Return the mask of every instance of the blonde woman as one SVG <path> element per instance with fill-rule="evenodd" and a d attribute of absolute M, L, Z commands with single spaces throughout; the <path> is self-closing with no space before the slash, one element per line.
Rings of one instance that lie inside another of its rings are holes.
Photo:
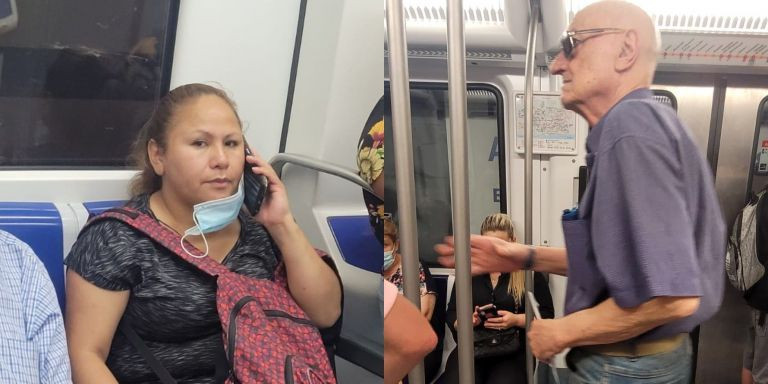
<path fill-rule="evenodd" d="M 494 272 L 473 277 L 472 282 L 472 291 L 474 311 L 472 320 L 475 331 L 475 343 L 480 335 L 485 334 L 490 330 L 502 333 L 512 333 L 509 331 L 517 327 L 519 346 L 516 351 L 504 352 L 500 349 L 497 355 L 489 357 L 475 357 L 475 384 L 510 383 L 526 383 L 525 356 L 525 319 L 524 270 L 511 273 Z M 480 228 L 481 235 L 492 236 L 510 242 L 516 241 L 512 220 L 506 214 L 499 213 L 486 216 Z M 540 305 L 541 315 L 545 318 L 553 318 L 554 312 L 550 292 L 544 276 L 540 273 L 534 273 L 534 293 Z M 458 383 L 457 350 L 454 349 L 448 359 L 443 377 L 443 383 Z M 457 315 L 456 310 L 456 290 L 453 290 L 446 315 L 446 320 L 456 340 Z M 479 308 L 493 303 L 496 309 L 497 317 L 489 311 L 480 311 Z"/>

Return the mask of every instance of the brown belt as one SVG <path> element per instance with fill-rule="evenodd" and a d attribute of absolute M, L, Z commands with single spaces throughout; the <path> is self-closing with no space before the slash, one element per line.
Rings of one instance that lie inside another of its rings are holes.
<path fill-rule="evenodd" d="M 585 350 L 593 353 L 612 356 L 632 357 L 643 356 L 669 352 L 674 350 L 679 347 L 688 335 L 687 333 L 683 333 L 661 339 L 648 341 L 626 341 L 602 345 L 595 345 L 579 347 Z"/>

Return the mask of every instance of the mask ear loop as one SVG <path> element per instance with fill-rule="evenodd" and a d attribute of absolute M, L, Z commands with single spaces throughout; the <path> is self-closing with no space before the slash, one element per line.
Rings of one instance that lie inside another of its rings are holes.
<path fill-rule="evenodd" d="M 200 235 L 204 242 L 205 247 L 205 251 L 203 255 L 196 255 L 187 250 L 184 244 L 184 239 L 189 235 L 188 230 L 180 240 L 180 244 L 183 250 L 189 255 L 195 258 L 201 259 L 207 257 L 209 248 L 207 241 L 204 234 L 200 231 Z M 199 224 L 195 215 L 193 215 L 193 219 L 197 228 L 199 228 Z"/>

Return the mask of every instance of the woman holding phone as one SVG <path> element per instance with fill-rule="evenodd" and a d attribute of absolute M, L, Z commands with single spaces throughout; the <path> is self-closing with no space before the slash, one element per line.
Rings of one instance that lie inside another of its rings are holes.
<path fill-rule="evenodd" d="M 525 302 L 524 271 L 509 273 L 496 272 L 472 277 L 472 291 L 474 311 L 472 317 L 475 339 L 475 383 L 480 384 L 509 383 L 526 383 L 525 354 Z M 482 235 L 493 236 L 509 242 L 516 241 L 512 220 L 506 214 L 498 213 L 486 217 L 481 225 L 480 231 Z M 541 315 L 545 318 L 553 318 L 554 312 L 551 297 L 547 282 L 543 275 L 537 272 L 534 276 L 534 294 L 540 306 Z M 442 377 L 444 383 L 459 383 L 457 348 L 451 352 L 446 364 L 445 372 Z M 446 320 L 456 340 L 456 327 L 458 323 L 456 311 L 456 290 L 451 295 L 446 316 Z"/>
<path fill-rule="evenodd" d="M 320 259 L 294 219 L 284 186 L 270 165 L 258 155 L 246 156 L 242 125 L 233 102 L 222 90 L 203 84 L 187 84 L 172 90 L 160 100 L 153 114 L 142 130 L 136 143 L 134 158 L 139 169 L 127 207 L 149 216 L 197 248 L 198 252 L 185 251 L 195 257 L 206 257 L 236 273 L 253 278 L 274 280 L 276 267 L 280 261 L 285 268 L 290 295 L 324 337 L 339 335 L 341 313 L 341 284 L 328 259 Z M 156 382 L 162 368 L 179 382 L 216 383 L 230 375 L 222 340 L 222 324 L 217 314 L 215 278 L 202 273 L 146 235 L 117 220 L 103 220 L 88 226 L 83 230 L 67 258 L 67 290 L 66 327 L 74 383 Z M 241 209 L 245 198 L 241 181 L 244 171 L 265 177 L 269 183 L 258 213 L 254 215 Z M 130 327 L 147 348 L 145 352 L 126 336 L 125 327 Z M 150 366 L 148 357 L 154 358 L 159 364 Z"/>

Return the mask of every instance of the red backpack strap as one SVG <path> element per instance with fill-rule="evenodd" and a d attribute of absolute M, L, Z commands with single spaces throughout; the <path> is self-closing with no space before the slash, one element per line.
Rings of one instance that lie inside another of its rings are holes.
<path fill-rule="evenodd" d="M 129 207 L 122 207 L 108 210 L 97 216 L 90 219 L 86 226 L 93 224 L 95 222 L 107 219 L 116 219 L 143 233 L 150 238 L 182 259 L 196 267 L 207 274 L 213 276 L 218 276 L 230 271 L 226 267 L 206 257 L 198 258 L 188 255 L 181 246 L 181 236 L 174 231 L 168 228 L 153 218 L 146 214 Z M 199 250 L 192 244 L 185 240 L 185 247 L 189 250 L 198 254 L 204 254 Z"/>

